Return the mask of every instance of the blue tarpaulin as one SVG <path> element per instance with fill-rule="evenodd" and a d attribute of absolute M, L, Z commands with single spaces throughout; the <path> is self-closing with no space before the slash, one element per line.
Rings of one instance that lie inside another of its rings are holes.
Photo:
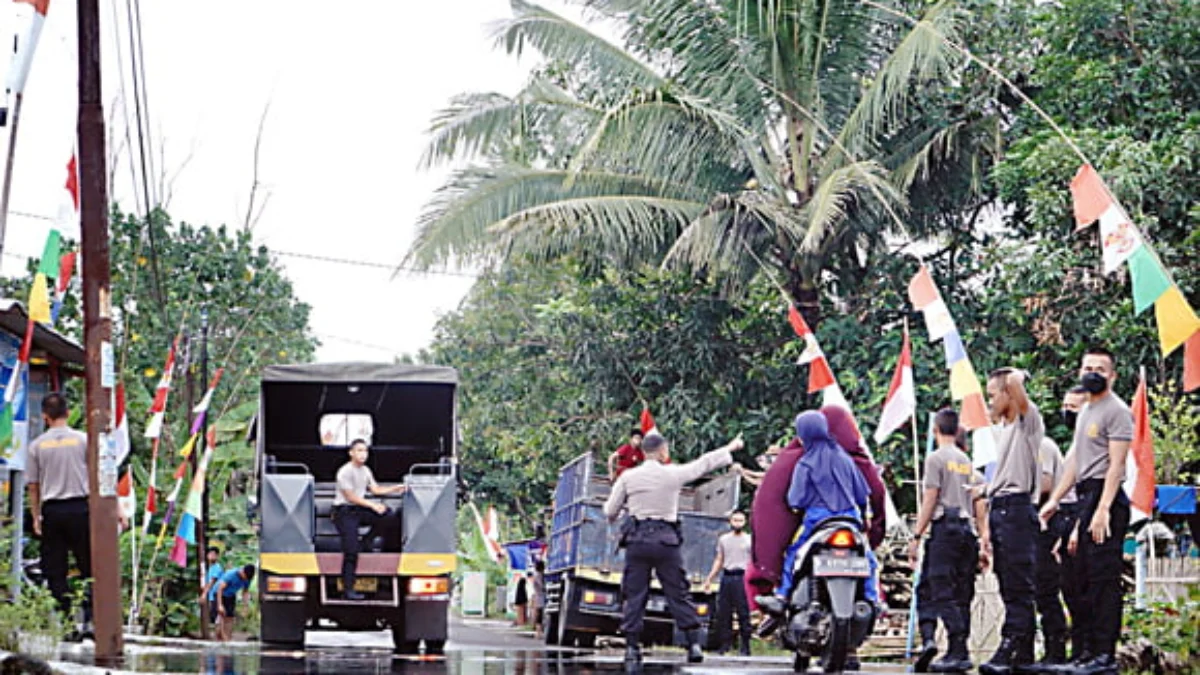
<path fill-rule="evenodd" d="M 1196 513 L 1196 487 L 1192 486 L 1170 485 L 1161 485 L 1156 487 L 1157 507 L 1160 514 L 1183 515 L 1192 515 Z"/>

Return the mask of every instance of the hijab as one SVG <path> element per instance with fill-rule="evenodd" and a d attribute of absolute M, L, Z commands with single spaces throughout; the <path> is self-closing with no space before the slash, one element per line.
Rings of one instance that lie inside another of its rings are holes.
<path fill-rule="evenodd" d="M 866 503 L 868 492 L 866 484 L 855 464 L 830 434 L 828 421 L 822 413 L 815 411 L 807 411 L 798 416 L 795 423 L 796 433 L 804 448 L 804 454 L 796 466 L 788 495 L 789 505 L 795 509 L 807 509 L 814 506 L 822 506 L 833 512 L 848 511 Z"/>

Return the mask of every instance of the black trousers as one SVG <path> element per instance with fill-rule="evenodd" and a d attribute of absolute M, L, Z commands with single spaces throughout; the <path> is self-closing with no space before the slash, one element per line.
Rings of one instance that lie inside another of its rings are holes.
<path fill-rule="evenodd" d="M 1037 542 L 1035 606 L 1040 617 L 1040 628 L 1045 639 L 1064 640 L 1068 631 L 1061 593 L 1062 570 L 1060 560 L 1067 557 L 1067 544 L 1065 540 L 1063 524 L 1067 518 L 1060 513 L 1051 519 L 1046 530 L 1039 530 Z M 1053 551 L 1057 545 L 1059 551 L 1057 559 Z M 1069 538 L 1069 530 L 1065 534 Z"/>
<path fill-rule="evenodd" d="M 1130 508 L 1129 501 L 1123 490 L 1119 488 L 1110 508 L 1110 536 L 1101 544 L 1096 544 L 1088 530 L 1100 500 L 1103 487 L 1103 479 L 1091 479 L 1078 484 L 1076 489 L 1081 503 L 1079 540 L 1076 563 L 1083 581 L 1081 611 L 1078 617 L 1076 634 L 1086 636 L 1088 650 L 1094 655 L 1114 654 L 1121 629 L 1123 606 L 1123 593 L 1121 585 L 1121 576 L 1123 565 L 1123 544 L 1130 520 Z"/>
<path fill-rule="evenodd" d="M 42 519 L 41 565 L 51 591 L 64 615 L 70 615 L 71 599 L 67 576 L 69 568 L 68 551 L 72 554 L 83 578 L 88 579 L 92 578 L 90 540 L 90 526 L 88 502 L 86 497 L 46 501 L 41 505 Z M 85 621 L 91 621 L 90 602 L 84 602 Z"/>
<path fill-rule="evenodd" d="M 1081 630 L 1082 615 L 1086 612 L 1083 594 L 1085 587 L 1082 570 L 1078 556 L 1068 554 L 1068 545 L 1071 534 L 1078 524 L 1080 505 L 1076 502 L 1062 504 L 1056 517 L 1061 532 L 1060 555 L 1060 586 L 1062 595 L 1071 619 L 1070 632 L 1073 654 L 1087 646 L 1087 637 Z M 1051 520 L 1052 529 L 1055 521 Z"/>
<path fill-rule="evenodd" d="M 395 546 L 396 516 L 390 509 L 383 514 L 378 514 L 374 510 L 356 505 L 339 505 L 334 509 L 333 518 L 340 535 L 343 558 L 342 567 L 342 576 L 345 590 L 352 590 L 356 575 L 356 570 L 359 554 L 362 548 L 377 536 L 383 536 L 385 550 L 390 550 Z M 370 525 L 370 530 L 360 539 L 358 532 L 361 525 Z"/>
<path fill-rule="evenodd" d="M 1038 537 L 1040 525 L 1037 513 L 1029 494 L 1020 493 L 993 498 L 989 517 L 994 568 L 998 578 L 1001 596 L 1005 607 L 1005 618 L 1001 633 L 1003 637 L 1018 638 L 1032 638 L 1035 631 L 1035 575 Z"/>
<path fill-rule="evenodd" d="M 940 518 L 933 522 L 930 536 L 926 542 L 917 594 L 918 621 L 923 639 L 933 639 L 936 631 L 936 623 L 940 618 L 950 638 L 969 638 L 971 623 L 971 608 L 975 591 L 975 579 L 979 556 L 979 542 L 966 519 L 958 516 Z"/>
<path fill-rule="evenodd" d="M 733 644 L 732 623 L 735 611 L 737 616 L 742 645 L 749 648 L 751 632 L 748 601 L 745 593 L 744 580 L 744 571 L 731 572 L 727 570 L 722 572 L 717 601 L 716 626 L 718 644 L 721 649 L 729 648 Z"/>
<path fill-rule="evenodd" d="M 654 571 L 663 589 L 669 610 L 678 629 L 685 631 L 699 629 L 700 622 L 696 609 L 690 597 L 689 588 L 681 556 L 679 544 L 669 544 L 650 541 L 631 541 L 626 544 L 625 567 L 622 581 L 623 613 L 621 629 L 628 643 L 633 644 L 639 641 L 644 625 L 644 616 L 650 588 L 650 571 Z"/>

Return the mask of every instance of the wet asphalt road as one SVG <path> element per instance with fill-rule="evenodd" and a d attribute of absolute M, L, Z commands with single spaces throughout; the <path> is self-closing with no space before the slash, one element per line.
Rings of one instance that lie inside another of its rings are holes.
<path fill-rule="evenodd" d="M 445 657 L 409 657 L 392 655 L 390 633 L 309 632 L 305 651 L 284 651 L 265 649 L 254 643 L 218 644 L 179 640 L 151 643 L 141 640 L 127 642 L 126 662 L 118 669 L 106 670 L 93 667 L 90 646 L 72 646 L 61 651 L 54 666 L 68 675 L 107 673 L 194 673 L 218 675 L 415 673 L 467 675 L 517 675 L 622 673 L 621 652 L 549 648 L 529 635 L 495 622 L 453 621 Z M 680 650 L 661 650 L 649 652 L 644 671 L 648 675 L 658 673 L 749 673 L 778 674 L 791 673 L 790 660 L 779 656 L 757 659 L 723 658 L 710 655 L 702 665 L 690 666 L 684 663 Z M 888 668 L 870 667 L 872 673 L 904 673 L 904 666 Z"/>

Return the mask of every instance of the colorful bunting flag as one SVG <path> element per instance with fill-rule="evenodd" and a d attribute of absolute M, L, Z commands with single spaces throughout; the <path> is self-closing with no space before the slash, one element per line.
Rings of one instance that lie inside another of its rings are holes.
<path fill-rule="evenodd" d="M 187 545 L 196 545 L 196 524 L 203 520 L 203 494 L 205 486 L 207 469 L 211 460 L 214 449 L 212 445 L 208 445 L 200 459 L 185 503 L 184 512 L 181 517 L 176 533 L 176 540 L 172 557 L 181 567 L 186 565 L 186 555 Z M 176 550 L 181 550 L 177 556 Z"/>
<path fill-rule="evenodd" d="M 809 365 L 809 372 L 808 393 L 815 393 L 833 385 L 836 381 L 829 366 L 827 359 L 823 353 L 815 336 L 796 307 L 789 304 L 788 313 L 789 322 L 798 336 L 805 341 L 805 347 L 798 361 L 798 365 Z"/>
<path fill-rule="evenodd" d="M 131 441 L 126 413 L 126 405 L 125 392 L 123 383 L 118 382 L 114 389 L 113 398 L 114 422 L 114 438 L 117 450 L 116 465 L 120 465 L 131 452 Z"/>
<path fill-rule="evenodd" d="M 129 467 L 118 483 L 117 494 L 118 507 L 120 516 L 132 523 L 135 516 L 136 504 L 136 497 L 133 485 L 132 471 L 132 467 Z"/>
<path fill-rule="evenodd" d="M 158 439 L 161 435 L 176 359 L 177 350 L 180 338 L 176 337 L 169 350 L 159 382 L 156 387 L 155 395 L 150 410 L 151 418 L 145 430 L 144 437 L 151 439 Z"/>
<path fill-rule="evenodd" d="M 1184 391 L 1190 392 L 1200 387 L 1200 331 L 1195 331 L 1185 344 L 1184 361 L 1184 371 L 1183 380 Z"/>
<path fill-rule="evenodd" d="M 1132 412 L 1134 419 L 1134 433 L 1126 462 L 1126 479 L 1124 488 L 1130 499 L 1133 523 L 1150 517 L 1155 503 L 1155 462 L 1152 432 L 1150 426 L 1148 396 L 1144 368 L 1132 404 Z"/>
<path fill-rule="evenodd" d="M 904 332 L 902 348 L 885 401 L 882 414 L 874 437 L 877 444 L 882 442 L 893 432 L 904 424 L 916 413 L 916 397 L 910 344 L 907 328 Z"/>
<path fill-rule="evenodd" d="M 909 298 L 915 308 L 923 313 L 932 341 L 943 339 L 947 366 L 950 371 L 950 388 L 952 400 L 961 401 L 960 420 L 962 425 L 970 431 L 990 426 L 990 420 L 978 377 L 967 355 L 963 341 L 927 267 L 922 265 L 908 285 Z"/>
<path fill-rule="evenodd" d="M 1153 303 L 1162 351 L 1165 357 L 1189 341 L 1200 329 L 1200 321 L 1182 293 L 1143 236 L 1130 219 L 1092 166 L 1083 164 L 1070 184 L 1076 221 L 1081 228 L 1100 220 L 1100 235 L 1105 273 L 1111 273 L 1123 263 L 1128 263 L 1136 313 L 1141 313 Z M 1185 391 L 1187 365 L 1185 353 Z"/>
<path fill-rule="evenodd" d="M 21 40 L 18 40 L 16 52 L 11 63 L 6 86 L 12 95 L 19 95 L 23 93 L 48 10 L 49 0 L 15 0 L 33 6 L 34 13 Z"/>

